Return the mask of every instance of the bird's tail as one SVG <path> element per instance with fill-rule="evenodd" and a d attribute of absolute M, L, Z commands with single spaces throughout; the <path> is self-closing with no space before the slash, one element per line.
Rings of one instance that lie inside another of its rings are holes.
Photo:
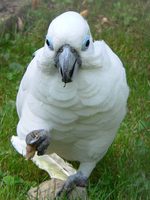
<path fill-rule="evenodd" d="M 24 156 L 26 155 L 26 144 L 25 140 L 21 139 L 17 136 L 12 136 L 11 138 L 11 142 L 13 146 L 19 154 L 20 154 Z"/>

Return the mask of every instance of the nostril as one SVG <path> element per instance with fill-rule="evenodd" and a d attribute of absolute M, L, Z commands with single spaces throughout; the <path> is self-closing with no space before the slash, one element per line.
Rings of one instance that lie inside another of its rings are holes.
<path fill-rule="evenodd" d="M 60 53 L 64 52 L 63 51 L 63 47 L 62 47 L 57 51 Z"/>

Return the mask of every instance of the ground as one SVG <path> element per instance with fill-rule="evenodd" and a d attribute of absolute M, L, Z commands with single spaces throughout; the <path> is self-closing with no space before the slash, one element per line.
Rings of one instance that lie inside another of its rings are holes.
<path fill-rule="evenodd" d="M 141 200 L 146 200 L 150 199 L 150 174 L 149 170 L 150 162 L 150 139 L 149 135 L 150 131 L 150 117 L 149 113 L 150 109 L 149 101 L 150 95 L 150 84 L 149 80 L 150 68 L 150 32 L 150 2 L 147 0 L 105 0 L 86 0 L 82 1 L 60 0 L 43 0 L 38 9 L 33 10 L 29 7 L 25 15 L 22 19 L 24 27 L 20 30 L 12 29 L 11 31 L 3 32 L 0 36 L 0 130 L 0 200 L 22 200 L 26 199 L 26 194 L 30 187 L 38 185 L 41 182 L 49 178 L 47 174 L 35 166 L 31 161 L 27 161 L 15 152 L 10 143 L 10 137 L 16 133 L 16 127 L 18 120 L 16 112 L 15 103 L 16 96 L 21 78 L 28 64 L 32 58 L 32 53 L 43 45 L 48 25 L 52 18 L 67 10 L 72 10 L 81 11 L 88 9 L 89 13 L 87 19 L 90 25 L 94 39 L 104 39 L 107 43 L 118 55 L 121 59 L 125 67 L 127 74 L 127 78 L 130 89 L 130 95 L 128 103 L 128 113 L 120 128 L 116 138 L 105 157 L 100 161 L 90 177 L 88 189 L 89 196 L 93 200 Z"/>
<path fill-rule="evenodd" d="M 26 7 L 26 6 L 31 4 L 31 0 L 13 0 L 15 1 L 7 0 L 1 0 L 0 5 L 0 24 L 3 23 L 4 23 L 11 18 L 18 15 L 21 10 Z"/>

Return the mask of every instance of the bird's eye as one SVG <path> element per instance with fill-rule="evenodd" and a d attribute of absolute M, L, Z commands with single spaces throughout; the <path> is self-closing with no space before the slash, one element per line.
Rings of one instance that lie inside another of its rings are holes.
<path fill-rule="evenodd" d="M 85 46 L 88 47 L 90 43 L 90 40 L 87 40 Z"/>
<path fill-rule="evenodd" d="M 50 39 L 47 35 L 46 38 L 46 43 L 50 50 L 54 50 L 53 45 L 51 39 L 51 37 Z"/>
<path fill-rule="evenodd" d="M 82 45 L 82 49 L 81 47 L 82 51 L 84 51 L 89 47 L 90 43 L 90 36 L 88 34 L 84 39 Z"/>

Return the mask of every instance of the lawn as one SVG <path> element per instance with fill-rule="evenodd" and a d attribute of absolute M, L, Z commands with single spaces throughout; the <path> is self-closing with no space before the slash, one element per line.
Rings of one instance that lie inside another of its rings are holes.
<path fill-rule="evenodd" d="M 89 180 L 88 192 L 91 200 L 146 200 L 150 199 L 150 83 L 148 79 L 150 76 L 150 1 L 146 0 L 98 0 L 72 1 L 68 0 L 60 1 L 44 1 L 37 10 L 33 10 L 29 9 L 24 23 L 25 27 L 23 32 L 17 32 L 16 29 L 9 32 L 1 34 L 0 39 L 0 137 L 0 200 L 25 200 L 27 192 L 31 186 L 35 186 L 49 178 L 47 173 L 37 168 L 31 161 L 27 161 L 15 152 L 10 142 L 10 137 L 16 133 L 16 127 L 18 119 L 15 106 L 15 100 L 19 84 L 27 65 L 32 58 L 32 53 L 43 45 L 45 36 L 49 22 L 57 15 L 65 11 L 70 10 L 80 11 L 88 9 L 89 13 L 87 19 L 90 25 L 94 39 L 103 39 L 119 56 L 124 64 L 127 74 L 127 78 L 130 89 L 130 96 L 128 102 L 128 112 L 119 130 L 117 137 L 104 158 L 98 163 Z"/>

